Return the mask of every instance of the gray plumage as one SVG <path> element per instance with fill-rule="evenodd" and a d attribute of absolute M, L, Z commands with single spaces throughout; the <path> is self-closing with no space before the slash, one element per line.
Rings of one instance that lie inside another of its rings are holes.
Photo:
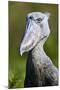
<path fill-rule="evenodd" d="M 24 87 L 31 87 L 46 86 L 53 86 L 58 85 L 58 70 L 53 64 L 51 60 L 46 54 L 44 51 L 43 46 L 48 37 L 50 33 L 50 31 L 48 21 L 50 15 L 49 13 L 33 12 L 27 15 L 27 22 L 25 35 L 23 40 L 21 44 L 20 50 L 21 56 L 24 52 L 28 52 L 29 50 L 29 52 L 26 68 L 26 75 L 24 83 Z"/>

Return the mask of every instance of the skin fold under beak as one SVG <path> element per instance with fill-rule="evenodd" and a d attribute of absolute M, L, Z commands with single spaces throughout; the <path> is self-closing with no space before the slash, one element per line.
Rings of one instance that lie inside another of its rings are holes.
<path fill-rule="evenodd" d="M 37 41 L 37 40 L 39 37 L 40 33 L 36 34 L 36 33 L 40 31 L 40 27 L 33 21 L 31 21 L 30 20 L 29 25 L 27 29 L 24 37 L 21 44 L 20 49 L 20 51 L 21 57 L 24 52 L 28 52 L 30 50 L 36 45 Z"/>

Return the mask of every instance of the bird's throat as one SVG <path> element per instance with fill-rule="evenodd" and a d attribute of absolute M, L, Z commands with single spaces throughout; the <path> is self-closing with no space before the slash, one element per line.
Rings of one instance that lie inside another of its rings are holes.
<path fill-rule="evenodd" d="M 44 41 L 40 41 L 35 47 L 32 51 L 32 56 L 35 63 L 38 64 L 45 62 L 44 60 L 46 57 L 47 56 L 43 48 L 44 43 L 42 42 Z"/>

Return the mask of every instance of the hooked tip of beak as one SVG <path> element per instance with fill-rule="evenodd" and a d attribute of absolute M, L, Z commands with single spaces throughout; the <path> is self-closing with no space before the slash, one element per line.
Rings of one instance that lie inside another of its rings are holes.
<path fill-rule="evenodd" d="M 21 46 L 20 48 L 20 55 L 22 56 L 24 52 Z"/>
<path fill-rule="evenodd" d="M 23 54 L 23 52 L 21 50 L 20 53 L 21 57 Z"/>

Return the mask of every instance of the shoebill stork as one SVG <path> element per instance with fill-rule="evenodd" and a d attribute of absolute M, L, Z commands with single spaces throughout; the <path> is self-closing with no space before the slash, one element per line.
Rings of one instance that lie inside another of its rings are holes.
<path fill-rule="evenodd" d="M 26 29 L 25 34 L 20 47 L 20 52 L 21 56 L 24 52 L 29 52 L 29 53 L 26 66 L 26 74 L 24 82 L 24 87 L 33 87 L 48 86 L 53 86 L 58 85 L 58 70 L 54 65 L 51 60 L 46 54 L 43 48 L 43 46 L 48 37 L 50 33 L 50 29 L 49 27 L 48 20 L 50 15 L 49 13 L 35 12 L 31 12 L 33 13 L 29 13 L 26 18 L 26 23 L 27 21 L 26 25 Z"/>

